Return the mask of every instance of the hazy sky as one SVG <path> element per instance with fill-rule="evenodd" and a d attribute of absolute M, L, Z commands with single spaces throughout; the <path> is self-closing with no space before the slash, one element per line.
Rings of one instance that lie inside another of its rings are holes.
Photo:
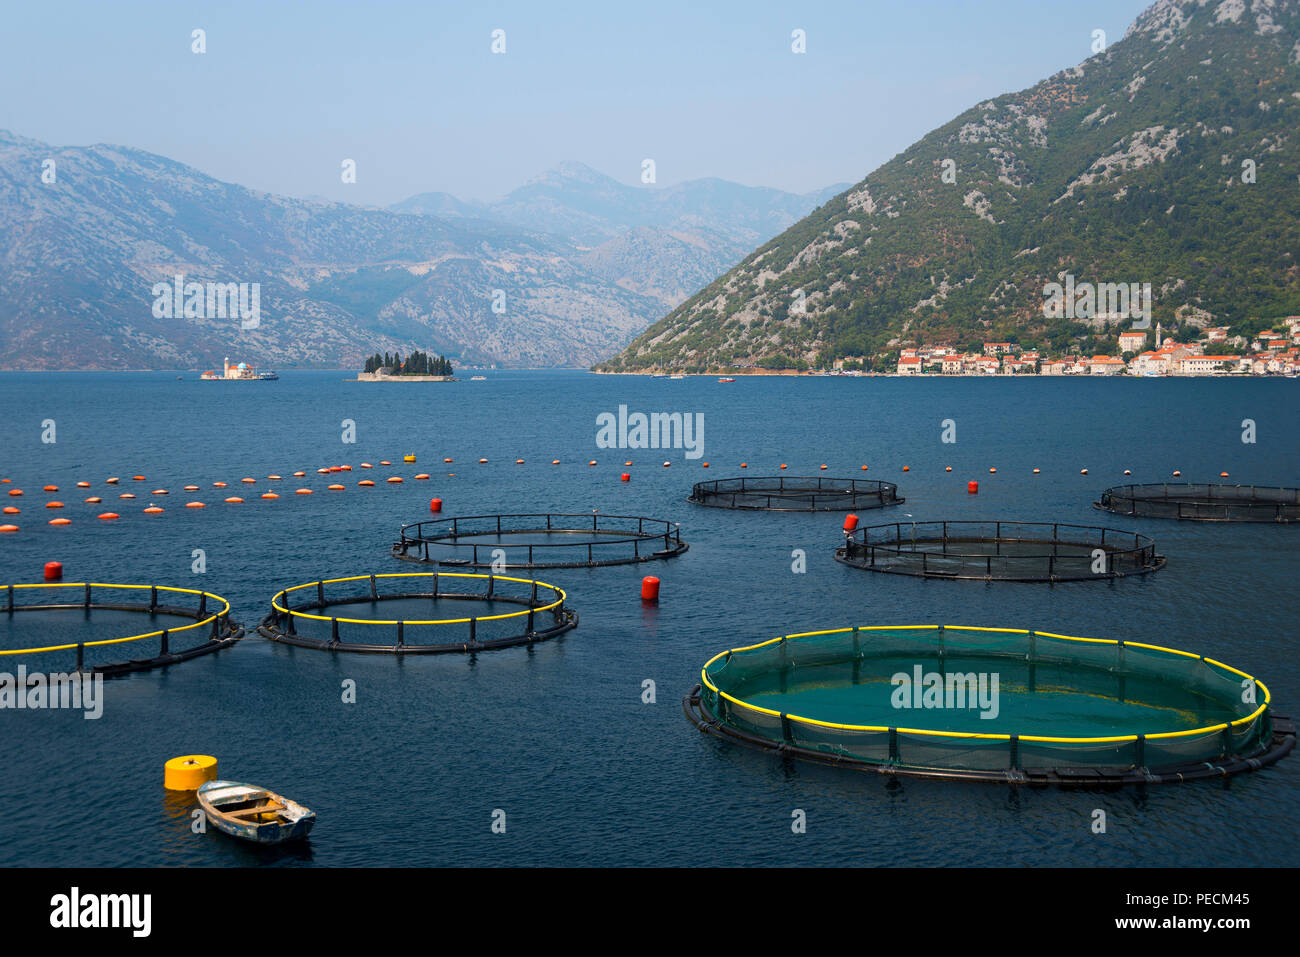
<path fill-rule="evenodd" d="M 1142 0 L 1044 0 L 865 2 L 549 2 L 188 3 L 20 3 L 4 0 L 0 22 L 0 128 L 58 145 L 117 143 L 160 153 L 227 181 L 273 192 L 383 205 L 422 191 L 443 190 L 465 198 L 494 199 L 561 160 L 580 160 L 624 182 L 638 183 L 642 159 L 654 158 L 659 185 L 708 176 L 802 192 L 860 178 L 932 129 L 982 99 L 1022 88 L 1089 57 L 1095 28 L 1115 43 L 1147 3 Z M 339 165 L 347 158 L 357 161 L 357 183 L 342 184 Z M 206 54 L 191 52 L 193 29 L 206 30 Z M 805 30 L 807 53 L 793 54 L 791 32 Z M 506 53 L 491 53 L 494 29 L 505 30 Z"/>

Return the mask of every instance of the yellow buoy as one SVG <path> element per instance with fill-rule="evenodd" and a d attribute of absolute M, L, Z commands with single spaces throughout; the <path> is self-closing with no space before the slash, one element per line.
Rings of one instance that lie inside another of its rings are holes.
<path fill-rule="evenodd" d="M 403 461 L 407 463 L 415 463 L 417 460 L 415 454 L 409 454 L 404 456 Z"/>
<path fill-rule="evenodd" d="M 196 791 L 202 784 L 218 779 L 218 764 L 216 758 L 208 755 L 186 755 L 170 759 L 165 763 L 164 778 L 165 789 L 177 791 Z"/>

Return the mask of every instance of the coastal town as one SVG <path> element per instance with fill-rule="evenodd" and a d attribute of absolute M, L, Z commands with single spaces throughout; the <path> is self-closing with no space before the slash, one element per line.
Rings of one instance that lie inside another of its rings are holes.
<path fill-rule="evenodd" d="M 1152 376 L 1296 375 L 1300 370 L 1300 316 L 1287 316 L 1274 327 L 1251 336 L 1230 336 L 1228 327 L 1206 328 L 1195 341 L 1181 342 L 1166 338 L 1159 323 L 1154 330 L 1129 330 L 1118 334 L 1118 355 L 1068 356 L 1046 356 L 1034 351 L 1022 351 L 1011 342 L 984 342 L 982 353 L 963 352 L 944 346 L 901 349 L 896 370 L 897 375 L 1109 375 Z"/>

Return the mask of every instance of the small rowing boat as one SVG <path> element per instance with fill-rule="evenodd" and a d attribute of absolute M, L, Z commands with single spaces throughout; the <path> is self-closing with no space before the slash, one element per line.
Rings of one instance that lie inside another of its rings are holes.
<path fill-rule="evenodd" d="M 260 844 L 274 844 L 306 837 L 315 822 L 315 814 L 307 808 L 264 788 L 231 781 L 218 780 L 205 783 L 197 791 L 198 800 L 209 822 L 222 832 L 234 837 Z"/>

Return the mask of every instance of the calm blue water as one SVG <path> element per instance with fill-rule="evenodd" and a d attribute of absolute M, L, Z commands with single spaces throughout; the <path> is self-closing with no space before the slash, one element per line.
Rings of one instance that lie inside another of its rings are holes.
<path fill-rule="evenodd" d="M 65 712 L 0 711 L 0 864 L 61 865 L 847 864 L 1294 865 L 1300 862 L 1291 810 L 1300 798 L 1300 757 L 1230 781 L 1097 795 L 903 780 L 789 763 L 703 736 L 683 719 L 679 701 L 716 650 L 791 632 L 854 624 L 961 623 L 1145 640 L 1213 655 L 1266 680 L 1283 715 L 1300 711 L 1295 622 L 1298 527 L 1193 525 L 1104 516 L 1089 505 L 1107 484 L 1161 480 L 1177 467 L 1185 478 L 1300 485 L 1300 382 L 1283 380 L 967 380 L 837 379 L 674 380 L 558 373 L 492 373 L 486 382 L 394 387 L 344 382 L 344 373 L 286 373 L 278 383 L 200 383 L 190 374 L 0 374 L 0 474 L 25 490 L 17 535 L 0 536 L 0 581 L 38 581 L 44 561 L 63 561 L 66 579 L 200 586 L 230 598 L 241 621 L 255 626 L 275 589 L 324 577 L 411 569 L 386 554 L 400 524 L 426 516 L 429 497 L 444 498 L 444 515 L 540 510 L 621 512 L 682 520 L 689 553 L 663 564 L 540 573 L 569 591 L 582 623 L 564 638 L 528 649 L 399 661 L 285 648 L 252 636 L 225 653 L 109 683 L 102 720 Z M 1118 525 L 1153 534 L 1169 561 L 1166 570 L 1140 579 L 1056 586 L 930 581 L 864 573 L 833 562 L 841 517 L 733 513 L 685 504 L 692 481 L 736 475 L 743 459 L 750 475 L 787 473 L 841 475 L 898 480 L 907 502 L 880 520 L 1005 518 Z M 307 848 L 266 854 L 188 827 L 189 802 L 168 800 L 160 784 L 165 759 L 190 752 L 218 755 L 224 776 L 272 786 L 316 809 L 320 821 Z M 676 453 L 597 450 L 595 417 L 622 404 L 632 411 L 703 412 L 706 469 Z M 209 483 L 274 473 L 319 492 L 225 507 Z M 358 489 L 359 470 L 342 475 L 348 491 L 327 495 L 316 467 L 392 459 L 405 484 Z M 44 484 L 59 484 L 71 527 L 48 527 Z M 643 609 L 637 587 L 644 573 L 663 578 L 660 607 Z M 140 515 L 153 488 L 170 488 L 161 517 Z M 119 474 L 140 499 L 118 505 L 106 476 Z M 1094 807 L 1108 811 L 1108 834 L 1089 832 Z M 208 509 L 180 509 L 192 481 Z M 790 833 L 793 808 L 807 811 L 808 833 Z M 956 420 L 957 444 L 941 444 L 941 420 Z M 341 681 L 356 679 L 358 703 L 341 703 Z M 807 550 L 807 574 L 792 573 L 792 549 Z M 193 549 L 206 550 L 207 574 L 191 573 Z M 1244 418 L 1256 421 L 1258 442 L 1240 441 Z M 40 442 L 44 419 L 56 421 L 57 443 Z M 656 682 L 657 704 L 641 703 L 643 680 Z M 106 506 L 82 505 L 81 478 Z M 356 422 L 357 444 L 342 443 L 343 419 Z M 107 506 L 124 515 L 113 525 L 92 518 Z M 490 831 L 496 808 L 506 811 L 506 834 Z"/>

